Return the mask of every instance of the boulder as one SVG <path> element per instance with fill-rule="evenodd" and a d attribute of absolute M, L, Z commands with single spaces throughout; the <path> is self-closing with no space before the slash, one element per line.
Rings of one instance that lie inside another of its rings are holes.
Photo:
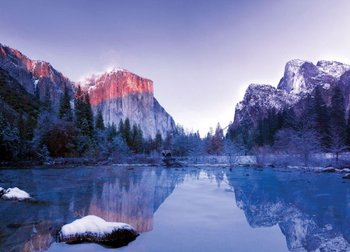
<path fill-rule="evenodd" d="M 20 200 L 30 199 L 31 198 L 29 194 L 26 192 L 16 187 L 12 188 L 9 188 L 5 190 L 2 188 L 0 188 L 0 195 L 2 199 Z"/>
<path fill-rule="evenodd" d="M 87 242 L 97 243 L 105 245 L 112 247 L 119 247 L 124 246 L 136 239 L 138 235 L 137 231 L 130 225 L 125 223 L 115 222 L 107 222 L 103 219 L 99 217 L 93 215 L 89 215 L 77 220 L 76 220 L 69 224 L 64 225 L 61 229 L 58 234 L 58 242 L 65 242 L 69 244 L 73 244 Z"/>
<path fill-rule="evenodd" d="M 326 168 L 322 170 L 322 172 L 331 173 L 337 172 L 335 171 L 337 170 L 333 167 L 326 167 Z"/>
<path fill-rule="evenodd" d="M 348 173 L 346 174 L 341 178 L 346 179 L 350 179 L 350 173 Z"/>

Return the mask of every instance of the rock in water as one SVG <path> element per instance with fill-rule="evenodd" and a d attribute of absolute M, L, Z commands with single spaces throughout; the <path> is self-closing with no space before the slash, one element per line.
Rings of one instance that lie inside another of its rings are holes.
<path fill-rule="evenodd" d="M 324 169 L 321 171 L 327 173 L 332 173 L 336 172 L 336 169 L 332 167 L 328 167 Z"/>
<path fill-rule="evenodd" d="M 137 231 L 130 225 L 125 223 L 115 222 L 107 222 L 101 218 L 93 215 L 89 215 L 77 220 L 76 220 L 69 224 L 64 225 L 59 232 L 58 237 L 58 242 L 65 242 L 69 244 L 73 244 L 85 242 L 90 242 L 97 243 L 113 247 L 119 247 L 124 246 L 136 239 L 138 235 Z"/>
<path fill-rule="evenodd" d="M 29 199 L 31 198 L 29 194 L 26 192 L 16 187 L 12 188 L 8 188 L 5 192 L 3 188 L 0 188 L 1 189 L 0 192 L 1 198 L 5 199 L 22 200 Z"/>
<path fill-rule="evenodd" d="M 350 173 L 346 174 L 341 178 L 346 179 L 350 179 Z"/>

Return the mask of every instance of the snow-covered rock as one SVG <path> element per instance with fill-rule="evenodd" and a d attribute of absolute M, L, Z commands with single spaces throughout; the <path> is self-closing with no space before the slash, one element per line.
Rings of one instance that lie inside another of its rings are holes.
<path fill-rule="evenodd" d="M 64 225 L 61 229 L 58 235 L 58 240 L 61 242 L 72 243 L 90 242 L 99 243 L 114 247 L 119 247 L 127 245 L 131 241 L 135 240 L 138 235 L 137 231 L 130 225 L 125 223 L 115 222 L 107 222 L 103 219 L 99 217 L 93 215 L 89 215 L 77 220 L 76 220 L 69 224 Z"/>
<path fill-rule="evenodd" d="M 348 173 L 346 174 L 341 178 L 346 179 L 350 179 L 350 173 Z"/>
<path fill-rule="evenodd" d="M 251 84 L 247 89 L 243 100 L 236 105 L 234 121 L 231 127 L 235 128 L 239 126 L 241 122 L 248 123 L 249 126 L 256 126 L 259 119 L 266 117 L 269 111 L 281 112 L 285 110 L 293 109 L 296 115 L 300 115 L 307 105 L 307 99 L 310 95 L 313 96 L 315 87 L 320 86 L 322 96 L 328 106 L 330 105 L 334 87 L 338 85 L 344 94 L 345 100 L 345 108 L 347 112 L 350 108 L 350 66 L 339 62 L 331 61 L 319 61 L 316 65 L 311 62 L 296 59 L 287 62 L 283 76 L 276 89 L 274 86 L 263 84 Z"/>
<path fill-rule="evenodd" d="M 1 197 L 1 198 L 6 199 L 22 200 L 29 199 L 31 198 L 29 194 L 26 192 L 16 187 L 12 188 L 8 188 Z M 1 188 L 2 190 L 3 192 L 3 188 Z"/>

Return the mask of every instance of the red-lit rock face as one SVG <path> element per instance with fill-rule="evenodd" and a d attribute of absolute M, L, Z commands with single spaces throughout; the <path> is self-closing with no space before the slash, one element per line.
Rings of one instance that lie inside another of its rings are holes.
<path fill-rule="evenodd" d="M 153 95 L 153 82 L 150 80 L 142 78 L 132 73 L 125 70 L 114 70 L 97 77 L 93 77 L 87 80 L 87 87 L 89 91 L 91 105 L 95 106 L 99 104 L 104 101 L 109 100 L 120 98 L 127 96 L 131 94 L 143 93 L 147 93 Z"/>
<path fill-rule="evenodd" d="M 132 125 L 139 125 L 141 128 L 145 137 L 154 137 L 158 131 L 165 137 L 166 133 L 175 129 L 175 124 L 172 118 L 159 104 L 153 96 L 153 81 L 143 78 L 126 70 L 118 69 L 113 70 L 98 76 L 94 76 L 86 80 L 82 87 L 88 91 L 90 98 L 90 102 L 95 113 L 99 110 L 102 112 L 103 118 L 106 125 L 114 123 L 117 126 L 121 120 L 129 119 Z"/>
<path fill-rule="evenodd" d="M 74 89 L 71 81 L 56 70 L 47 62 L 34 60 L 30 59 L 17 50 L 0 44 L 0 67 L 4 69 L 24 87 L 26 91 L 32 94 L 38 95 L 41 100 L 46 99 L 48 94 L 54 108 L 58 108 L 61 96 L 64 92 L 64 89 L 67 88 L 69 93 L 73 96 Z"/>

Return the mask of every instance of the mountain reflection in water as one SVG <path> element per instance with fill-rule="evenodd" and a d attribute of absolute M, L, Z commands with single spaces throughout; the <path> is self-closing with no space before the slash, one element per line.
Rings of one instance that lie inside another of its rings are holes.
<path fill-rule="evenodd" d="M 162 204 L 171 206 L 173 204 L 180 208 L 193 206 L 178 199 L 182 194 L 176 197 L 170 196 L 178 187 L 190 189 L 185 192 L 190 201 L 195 201 L 196 194 L 191 194 L 191 185 L 200 179 L 203 192 L 200 199 L 199 208 L 189 210 L 201 215 L 201 208 L 209 213 L 213 199 L 232 194 L 228 207 L 233 209 L 239 207 L 244 213 L 244 221 L 248 222 L 251 229 L 278 226 L 286 241 L 285 247 L 293 251 L 313 251 L 318 249 L 322 251 L 350 251 L 350 183 L 342 181 L 336 174 L 321 174 L 293 171 L 266 169 L 262 170 L 242 168 L 203 168 L 169 169 L 145 167 L 80 167 L 56 169 L 46 169 L 0 170 L 0 186 L 5 188 L 16 186 L 29 192 L 36 201 L 30 202 L 0 201 L 0 251 L 36 251 L 47 250 L 55 241 L 54 236 L 60 226 L 82 216 L 90 214 L 99 216 L 108 221 L 116 221 L 130 223 L 141 233 L 158 233 L 154 226 L 155 221 L 165 221 L 159 216 L 154 220 L 154 214 Z M 223 232 L 218 234 L 232 244 L 243 238 L 233 231 L 240 227 L 232 226 L 222 227 Z M 163 208 L 163 214 L 169 224 L 179 221 L 179 217 Z M 138 241 L 144 247 L 143 251 L 147 251 L 147 234 L 143 240 L 139 238 L 128 246 L 132 251 L 134 243 L 137 249 Z M 225 219 L 242 218 L 227 211 L 227 216 L 220 216 L 225 224 Z M 180 237 L 182 230 L 169 230 L 169 235 L 175 234 Z M 81 251 L 78 246 L 67 246 L 72 251 Z M 253 242 L 257 237 L 252 236 L 248 238 Z M 221 205 L 215 205 L 215 209 L 220 209 Z M 188 244 L 188 251 L 191 251 L 191 244 Z M 206 251 L 213 251 L 209 245 Z M 214 188 L 226 188 L 219 191 Z M 200 229 L 202 223 L 196 223 Z M 203 231 L 203 240 L 207 238 Z M 102 246 L 97 250 L 106 250 Z M 210 187 L 214 190 L 203 190 Z M 196 235 L 201 239 L 201 233 Z M 233 232 L 237 237 L 232 237 Z"/>

